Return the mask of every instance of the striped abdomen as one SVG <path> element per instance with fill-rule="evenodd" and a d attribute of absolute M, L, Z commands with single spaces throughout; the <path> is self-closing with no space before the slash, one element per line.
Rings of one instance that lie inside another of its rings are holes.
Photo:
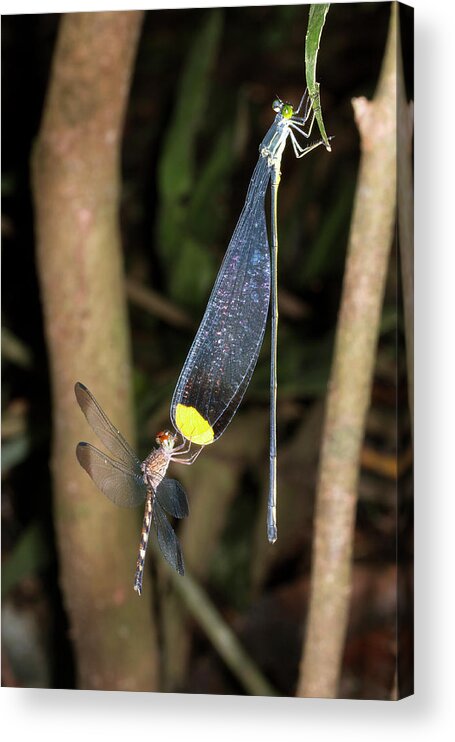
<path fill-rule="evenodd" d="M 145 509 L 140 542 L 135 574 L 134 589 L 140 596 L 142 591 L 142 584 L 145 558 L 151 526 L 153 510 L 154 495 L 152 491 L 148 489 L 145 504 Z"/>

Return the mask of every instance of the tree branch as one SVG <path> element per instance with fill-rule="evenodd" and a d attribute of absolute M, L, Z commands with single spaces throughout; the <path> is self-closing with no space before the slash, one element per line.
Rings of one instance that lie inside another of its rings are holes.
<path fill-rule="evenodd" d="M 360 455 L 366 416 L 369 405 L 385 280 L 394 227 L 396 192 L 396 7 L 394 3 L 380 79 L 374 99 L 370 104 L 364 97 L 353 100 L 354 113 L 360 134 L 362 154 L 351 229 L 324 428 L 315 514 L 311 596 L 307 629 L 297 695 L 307 697 L 335 697 L 337 691 L 348 619 L 351 585 L 351 569 Z"/>

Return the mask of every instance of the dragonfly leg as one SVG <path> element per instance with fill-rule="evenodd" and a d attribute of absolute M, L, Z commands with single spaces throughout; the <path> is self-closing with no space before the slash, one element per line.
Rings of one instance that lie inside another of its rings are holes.
<path fill-rule="evenodd" d="M 172 454 L 172 458 L 177 457 L 183 456 L 187 455 L 190 451 L 191 450 L 192 442 L 190 441 L 186 441 L 187 445 L 185 448 L 181 447 L 178 448 L 173 450 Z"/>
<path fill-rule="evenodd" d="M 175 459 L 171 458 L 171 460 L 176 461 L 176 463 L 182 464 L 185 465 L 189 465 L 193 464 L 196 459 L 199 455 L 203 448 L 203 446 L 200 447 L 200 448 L 188 457 L 188 459 Z"/>
<path fill-rule="evenodd" d="M 173 449 L 173 453 L 185 453 L 185 454 L 189 452 L 191 448 L 191 441 L 188 440 L 184 438 L 182 443 Z"/>

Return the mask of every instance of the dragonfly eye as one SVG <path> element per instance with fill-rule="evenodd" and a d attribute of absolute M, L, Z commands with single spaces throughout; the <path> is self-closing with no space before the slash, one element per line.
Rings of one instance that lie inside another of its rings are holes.
<path fill-rule="evenodd" d="M 283 104 L 281 108 L 281 113 L 284 118 L 288 119 L 292 117 L 293 113 L 293 106 L 290 104 Z"/>
<path fill-rule="evenodd" d="M 274 111 L 277 113 L 281 112 L 283 105 L 282 101 L 278 98 L 273 101 L 272 106 L 273 111 Z"/>
<path fill-rule="evenodd" d="M 175 441 L 176 436 L 168 431 L 160 431 L 156 437 L 156 443 L 166 449 L 171 449 L 174 447 Z"/>

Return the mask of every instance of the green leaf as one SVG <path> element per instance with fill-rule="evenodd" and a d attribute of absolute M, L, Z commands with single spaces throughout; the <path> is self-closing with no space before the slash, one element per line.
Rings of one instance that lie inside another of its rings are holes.
<path fill-rule="evenodd" d="M 311 99 L 316 120 L 318 124 L 323 141 L 328 151 L 332 150 L 326 132 L 322 117 L 320 98 L 320 87 L 316 80 L 316 67 L 320 41 L 325 20 L 330 4 L 318 4 L 310 6 L 308 26 L 305 45 L 305 57 L 306 79 L 308 91 Z"/>

